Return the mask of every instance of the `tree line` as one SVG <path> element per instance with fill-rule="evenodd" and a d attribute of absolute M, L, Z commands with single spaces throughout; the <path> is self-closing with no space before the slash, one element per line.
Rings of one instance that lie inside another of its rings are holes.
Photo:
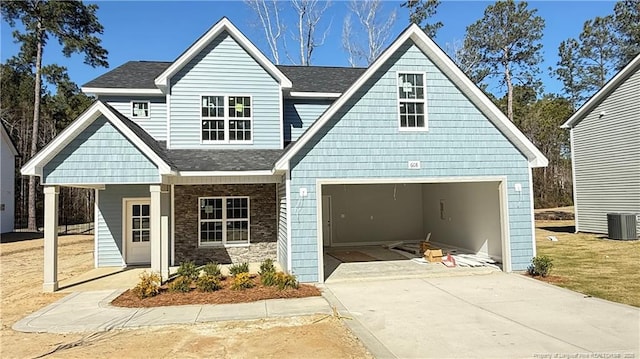
<path fill-rule="evenodd" d="M 488 5 L 482 17 L 467 27 L 465 37 L 460 43 L 446 44 L 447 53 L 469 78 L 481 88 L 507 116 L 551 161 L 548 167 L 533 170 L 535 207 L 552 207 L 572 204 L 570 151 L 568 132 L 559 127 L 586 99 L 603 86 L 608 79 L 640 52 L 640 0 L 622 0 L 613 4 L 612 12 L 586 21 L 578 38 L 568 38 L 558 46 L 559 60 L 554 68 L 543 69 L 541 51 L 545 22 L 527 2 L 508 0 Z M 4 1 L 0 3 L 3 20 L 13 27 L 19 22 L 23 26 L 13 32 L 14 39 L 21 45 L 19 53 L 1 65 L 0 119 L 8 129 L 20 153 L 18 169 L 90 105 L 93 99 L 81 93 L 77 85 L 70 80 L 66 68 L 59 65 L 42 66 L 47 42 L 54 38 L 61 44 L 63 55 L 82 54 L 87 65 L 94 67 L 108 67 L 107 50 L 102 47 L 100 37 L 104 29 L 96 17 L 97 4 L 86 5 L 79 1 L 28 0 L 16 2 Z M 245 0 L 245 4 L 255 14 L 270 57 L 277 64 L 284 62 L 306 66 L 313 64 L 313 56 L 324 43 L 332 23 L 322 22 L 333 3 L 319 0 L 293 0 L 286 2 L 271 0 Z M 351 66 L 369 66 L 392 41 L 392 28 L 397 19 L 397 9 L 386 9 L 382 0 L 349 0 L 347 14 L 342 23 L 342 45 Z M 36 218 L 42 218 L 42 192 L 36 178 L 24 178 L 17 173 L 16 182 L 17 224 L 32 230 L 37 228 Z M 399 5 L 408 10 L 407 23 L 416 23 L 432 38 L 437 39 L 438 30 L 446 24 L 433 20 L 441 0 L 406 0 Z M 92 191 L 80 189 L 62 189 L 61 202 L 65 203 L 63 216 L 79 222 L 92 218 Z M 545 93 L 540 76 L 545 72 L 563 82 L 562 94 Z M 293 12 L 295 21 L 285 26 L 285 11 Z M 488 91 L 488 84 L 500 84 L 498 91 Z M 290 50 L 287 44 L 296 44 Z"/>

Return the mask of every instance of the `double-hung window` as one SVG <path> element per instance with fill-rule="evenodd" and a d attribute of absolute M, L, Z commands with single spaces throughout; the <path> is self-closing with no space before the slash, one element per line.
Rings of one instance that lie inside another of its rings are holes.
<path fill-rule="evenodd" d="M 203 143 L 225 143 L 248 142 L 252 141 L 252 98 L 249 96 L 217 96 L 206 95 L 201 97 L 201 118 L 202 116 L 201 138 Z"/>
<path fill-rule="evenodd" d="M 249 197 L 205 197 L 199 199 L 199 246 L 218 245 L 228 245 L 249 244 Z"/>
<path fill-rule="evenodd" d="M 399 126 L 401 130 L 427 130 L 426 102 L 425 99 L 425 73 L 398 73 L 398 95 L 399 117 Z"/>
<path fill-rule="evenodd" d="M 131 117 L 134 118 L 149 118 L 150 116 L 150 102 L 148 101 L 132 101 L 131 104 Z"/>

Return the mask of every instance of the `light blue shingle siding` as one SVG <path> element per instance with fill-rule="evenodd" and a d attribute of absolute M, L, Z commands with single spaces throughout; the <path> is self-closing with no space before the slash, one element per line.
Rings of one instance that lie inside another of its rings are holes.
<path fill-rule="evenodd" d="M 130 183 L 160 183 L 160 176 L 154 163 L 149 159 L 115 127 L 103 115 L 91 124 L 49 162 L 45 166 L 43 170 L 43 183 L 50 184 L 97 184 Z"/>
<path fill-rule="evenodd" d="M 166 111 L 167 113 L 166 96 L 154 97 L 140 97 L 136 96 L 135 98 L 120 96 L 100 96 L 99 100 L 107 103 L 122 114 L 138 124 L 141 127 L 155 139 L 159 141 L 166 141 L 167 120 Z M 132 100 L 139 101 L 150 101 L 150 118 L 133 118 L 131 115 L 131 104 Z"/>
<path fill-rule="evenodd" d="M 170 147 L 175 148 L 218 148 L 239 149 L 244 148 L 267 149 L 276 149 L 281 147 L 281 111 L 280 104 L 281 92 L 278 82 L 229 35 L 225 32 L 213 41 L 187 64 L 171 79 L 170 115 Z M 252 127 L 253 145 L 235 145 L 231 144 L 201 145 L 201 95 L 237 95 L 252 96 L 252 104 L 253 112 Z"/>
<path fill-rule="evenodd" d="M 427 178 L 481 176 L 503 176 L 507 178 L 511 243 L 512 270 L 524 270 L 529 263 L 533 252 L 528 161 L 464 95 L 426 57 L 419 49 L 406 43 L 372 78 L 291 160 L 292 194 L 290 211 L 292 215 L 292 269 L 302 282 L 318 282 L 316 190 L 316 179 L 328 178 Z M 399 132 L 398 125 L 396 71 L 426 71 L 428 124 L 429 132 Z M 421 161 L 421 170 L 408 170 L 408 161 Z M 301 187 L 307 187 L 308 196 L 300 199 L 298 192 Z M 518 193 L 513 188 L 515 183 L 522 183 L 522 191 Z"/>
<path fill-rule="evenodd" d="M 333 100 L 315 99 L 286 99 L 284 105 L 284 126 L 283 130 L 285 143 L 287 142 L 296 141 L 300 136 L 315 120 L 319 118 L 322 113 L 333 103 Z"/>
<path fill-rule="evenodd" d="M 99 191 L 98 198 L 97 231 L 96 230 L 97 252 L 97 267 L 122 266 L 124 262 L 123 242 L 123 198 L 150 198 L 150 190 L 148 185 L 107 185 L 104 190 Z"/>

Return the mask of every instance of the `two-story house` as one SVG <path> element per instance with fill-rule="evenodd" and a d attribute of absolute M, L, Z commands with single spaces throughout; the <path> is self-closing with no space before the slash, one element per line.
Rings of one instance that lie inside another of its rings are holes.
<path fill-rule="evenodd" d="M 173 62 L 129 62 L 84 85 L 82 90 L 95 95 L 98 101 L 22 168 L 22 174 L 39 176 L 45 188 L 45 290 L 57 289 L 55 224 L 59 186 L 95 188 L 95 267 L 146 264 L 167 279 L 170 267 L 185 261 L 229 263 L 273 259 L 304 282 L 324 281 L 323 254 L 326 247 L 376 245 L 402 240 L 419 240 L 432 232 L 432 240 L 492 257 L 503 263 L 503 271 L 525 270 L 535 252 L 533 221 L 531 168 L 547 165 L 547 160 L 417 25 L 410 25 L 369 68 L 275 66 L 226 18 L 221 19 Z"/>

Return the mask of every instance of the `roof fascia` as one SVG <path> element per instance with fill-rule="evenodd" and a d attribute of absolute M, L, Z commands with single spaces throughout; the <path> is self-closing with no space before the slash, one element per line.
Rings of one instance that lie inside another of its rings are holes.
<path fill-rule="evenodd" d="M 339 98 L 342 94 L 343 93 L 327 92 L 309 92 L 293 91 L 288 93 L 288 98 L 313 98 L 328 99 L 326 98 L 332 99 Z"/>
<path fill-rule="evenodd" d="M 204 35 L 193 44 L 163 72 L 157 77 L 154 82 L 157 87 L 165 93 L 169 87 L 169 80 L 174 75 L 201 51 L 213 40 L 225 30 L 262 66 L 278 80 L 282 88 L 291 88 L 292 84 L 290 80 L 243 34 L 232 24 L 230 20 L 224 17 L 204 34 Z"/>
<path fill-rule="evenodd" d="M 4 124 L 0 124 L 0 127 L 1 135 L 9 147 L 10 150 L 14 157 L 20 156 L 19 155 L 19 154 L 16 147 L 8 133 L 5 128 Z"/>
<path fill-rule="evenodd" d="M 634 59 L 609 81 L 595 94 L 572 115 L 566 122 L 561 125 L 561 128 L 572 128 L 585 117 L 611 93 L 621 85 L 640 65 L 640 54 L 634 58 Z"/>
<path fill-rule="evenodd" d="M 109 88 L 87 87 L 82 87 L 81 90 L 83 93 L 91 95 L 114 95 L 137 96 L 161 96 L 165 94 L 159 89 L 135 88 Z"/>

